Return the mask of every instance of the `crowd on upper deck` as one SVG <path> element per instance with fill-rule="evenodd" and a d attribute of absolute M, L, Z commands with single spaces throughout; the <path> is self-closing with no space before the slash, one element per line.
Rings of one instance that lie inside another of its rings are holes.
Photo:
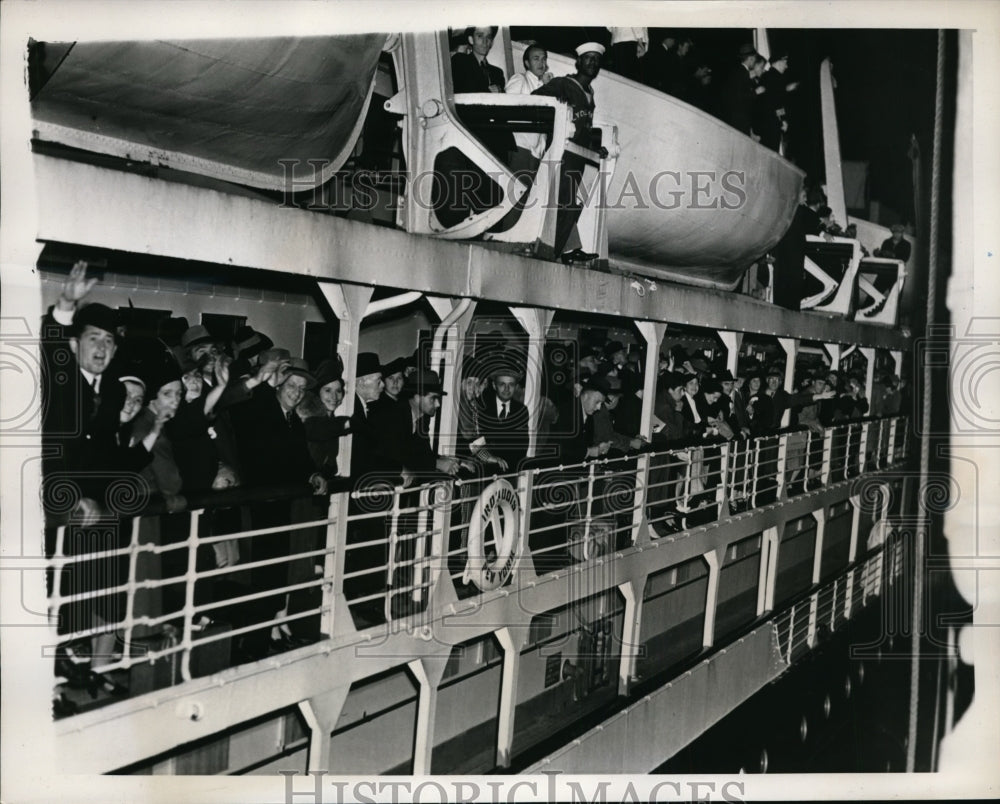
<path fill-rule="evenodd" d="M 580 35 L 592 52 L 599 47 L 600 67 L 662 91 L 712 114 L 772 149 L 778 150 L 788 126 L 787 102 L 790 94 L 800 86 L 788 73 L 790 58 L 785 50 L 764 58 L 750 42 L 737 47 L 732 51 L 729 68 L 719 82 L 708 60 L 701 54 L 693 38 L 682 30 L 657 30 L 652 35 L 646 27 L 608 27 L 604 29 L 585 29 Z M 453 37 L 452 73 L 456 92 L 492 91 L 525 94 L 537 91 L 553 78 L 548 68 L 546 47 L 543 41 L 530 41 L 523 55 L 523 74 L 519 64 L 506 83 L 499 67 L 489 64 L 487 57 L 497 31 L 496 27 L 470 27 Z M 577 56 L 581 55 L 577 45 L 573 45 Z"/>
<path fill-rule="evenodd" d="M 227 340 L 200 326 L 169 318 L 155 339 L 130 334 L 118 311 L 90 298 L 96 282 L 82 262 L 74 266 L 44 319 L 43 462 L 48 555 L 84 555 L 122 548 L 124 535 L 112 529 L 105 539 L 99 525 L 143 511 L 146 502 L 167 513 L 207 506 L 206 533 L 232 533 L 252 527 L 266 532 L 249 540 L 217 540 L 198 549 L 196 569 L 237 568 L 249 560 L 281 562 L 252 567 L 249 588 L 262 594 L 314 578 L 313 561 L 295 562 L 295 555 L 317 548 L 319 535 L 296 545 L 295 536 L 282 531 L 295 517 L 322 518 L 324 511 L 296 515 L 286 500 L 289 488 L 300 496 L 310 488 L 319 502 L 330 491 L 351 489 L 360 494 L 450 477 L 486 477 L 532 467 L 572 467 L 591 460 L 776 433 L 789 410 L 792 425 L 813 430 L 868 415 L 887 416 L 900 411 L 899 380 L 880 376 L 872 400 L 865 399 L 861 377 L 828 372 L 803 377 L 798 388 L 784 389 L 785 366 L 744 359 L 734 376 L 709 355 L 675 346 L 659 356 L 654 381 L 648 384 L 642 349 L 611 338 L 562 342 L 545 345 L 539 401 L 525 400 L 526 348 L 501 330 L 478 333 L 463 360 L 456 390 L 453 432 L 431 433 L 447 389 L 431 363 L 428 347 L 391 356 L 362 351 L 355 360 L 353 413 L 342 415 L 346 379 L 340 359 L 332 353 L 310 364 L 246 325 Z M 351 610 L 366 623 L 384 619 L 382 596 L 392 586 L 384 525 L 364 519 L 348 530 L 348 539 L 379 545 L 349 559 L 347 569 L 369 577 L 344 583 L 348 599 L 371 603 Z M 114 557 L 61 580 L 62 593 L 87 597 L 63 628 L 72 631 L 120 621 L 124 609 L 119 593 L 93 597 L 93 592 L 124 582 Z M 244 624 L 271 623 L 296 606 L 296 594 L 274 592 L 230 615 Z M 293 631 L 281 623 L 240 640 L 241 656 L 255 658 L 296 645 Z M 181 543 L 189 537 L 181 519 L 165 516 L 160 524 L 162 543 Z M 181 550 L 162 554 L 163 577 L 183 577 L 190 565 Z M 217 598 L 224 579 L 196 584 L 195 606 Z M 106 630 L 96 635 L 93 655 L 114 653 L 115 632 Z M 180 587 L 163 591 L 165 610 L 181 611 L 185 597 Z M 249 491 L 242 503 L 213 502 L 219 492 L 241 487 Z M 642 395 L 653 387 L 652 427 L 644 432 Z M 249 522 L 227 507 L 248 503 Z M 63 546 L 57 547 L 57 528 L 69 524 Z M 366 510 L 357 497 L 349 513 Z M 285 501 L 267 502 L 284 489 Z"/>

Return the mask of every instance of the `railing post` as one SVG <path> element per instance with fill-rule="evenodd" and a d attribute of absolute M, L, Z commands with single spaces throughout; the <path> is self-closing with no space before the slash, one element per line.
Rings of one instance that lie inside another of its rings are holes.
<path fill-rule="evenodd" d="M 141 518 L 137 515 L 132 521 L 132 525 L 129 549 L 129 564 L 127 588 L 126 603 L 125 628 L 123 638 L 123 655 L 126 659 L 130 656 L 134 628 L 135 602 L 135 597 L 137 589 L 136 576 L 137 572 L 139 528 Z M 57 578 L 54 583 L 59 583 Z"/>
<path fill-rule="evenodd" d="M 719 518 L 728 515 L 728 502 L 729 496 L 728 481 L 728 475 L 730 459 L 730 445 L 734 442 L 728 441 L 720 446 L 719 469 L 719 480 L 716 491 L 716 499 L 718 506 L 718 512 Z"/>
<path fill-rule="evenodd" d="M 396 567 L 396 550 L 399 538 L 399 532 L 400 500 L 402 492 L 400 488 L 395 488 L 393 492 L 393 503 L 390 528 L 388 536 L 386 587 L 384 602 L 384 614 L 387 623 L 391 623 L 393 619 L 391 603 L 393 596 L 393 584 Z"/>
<path fill-rule="evenodd" d="M 181 673 L 183 681 L 190 681 L 192 677 L 190 667 L 194 610 L 195 584 L 197 577 L 197 553 L 200 540 L 198 535 L 199 523 L 203 510 L 199 509 L 190 512 L 190 527 L 187 541 L 188 557 L 187 573 L 185 579 L 185 597 L 182 639 Z"/>
<path fill-rule="evenodd" d="M 785 477 L 787 461 L 788 437 L 789 433 L 783 433 L 779 436 L 778 447 L 778 451 L 776 465 L 776 498 L 779 499 L 785 497 Z"/>
<path fill-rule="evenodd" d="M 323 576 L 320 632 L 328 636 L 333 634 L 335 620 L 334 615 L 335 600 L 337 593 L 341 592 L 344 560 L 344 546 L 346 538 L 347 493 L 330 494 L 328 510 L 328 523 L 326 527 L 325 551 L 323 565 Z"/>
<path fill-rule="evenodd" d="M 866 421 L 861 423 L 859 450 L 858 451 L 858 470 L 859 474 L 863 474 L 866 470 L 868 449 L 867 448 L 868 443 L 869 427 L 870 423 Z"/>
<path fill-rule="evenodd" d="M 589 560 L 591 551 L 590 546 L 591 524 L 593 508 L 593 495 L 597 460 L 590 462 L 588 474 L 586 502 L 584 520 L 584 538 L 581 547 L 581 554 L 585 560 Z"/>
<path fill-rule="evenodd" d="M 635 477 L 635 487 L 633 503 L 633 514 L 631 540 L 632 544 L 638 543 L 642 536 L 643 525 L 646 521 L 646 503 L 647 499 L 651 457 L 650 453 L 645 453 L 637 457 Z"/>
<path fill-rule="evenodd" d="M 835 428 L 829 427 L 824 429 L 822 453 L 822 457 L 821 480 L 824 487 L 831 482 L 833 456 L 832 452 L 833 448 L 833 433 Z"/>

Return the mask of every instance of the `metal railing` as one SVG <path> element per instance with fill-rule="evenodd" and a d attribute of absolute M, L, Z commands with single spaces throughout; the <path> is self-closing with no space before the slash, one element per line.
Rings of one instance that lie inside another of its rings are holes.
<path fill-rule="evenodd" d="M 131 695 L 178 683 L 351 632 L 335 633 L 333 609 L 345 604 L 356 631 L 436 617 L 434 594 L 438 584 L 451 583 L 459 599 L 484 595 L 509 583 L 519 562 L 530 561 L 538 577 L 630 548 L 644 532 L 653 539 L 811 491 L 810 480 L 828 487 L 868 471 L 889 468 L 906 456 L 906 420 L 897 417 L 840 423 L 819 433 L 792 429 L 747 440 L 710 441 L 567 465 L 538 465 L 505 475 L 451 479 L 440 475 L 416 486 L 362 485 L 324 497 L 244 491 L 215 496 L 220 503 L 169 515 L 152 510 L 130 519 L 108 520 L 90 528 L 61 524 L 56 530 L 50 566 L 50 614 L 59 618 L 56 685 L 95 688 L 95 679 L 122 687 L 126 675 Z M 864 571 L 852 589 L 875 594 L 880 567 Z M 115 638 L 109 655 L 86 657 L 101 636 Z"/>

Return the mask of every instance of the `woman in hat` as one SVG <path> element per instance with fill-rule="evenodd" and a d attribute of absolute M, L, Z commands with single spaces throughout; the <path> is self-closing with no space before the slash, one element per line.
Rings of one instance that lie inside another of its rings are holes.
<path fill-rule="evenodd" d="M 344 399 L 345 391 L 341 365 L 336 359 L 326 359 L 318 365 L 315 372 L 317 389 L 315 394 L 310 394 L 300 407 L 309 451 L 318 472 L 328 479 L 338 475 L 339 440 L 350 433 L 350 417 L 335 414 Z"/>

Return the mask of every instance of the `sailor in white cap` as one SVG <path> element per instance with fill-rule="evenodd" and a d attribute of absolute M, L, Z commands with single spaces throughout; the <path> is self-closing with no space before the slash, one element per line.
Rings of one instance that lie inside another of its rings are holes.
<path fill-rule="evenodd" d="M 601 59 L 606 49 L 598 42 L 587 42 L 577 47 L 576 71 L 574 75 L 554 78 L 531 94 L 555 97 L 572 107 L 575 130 L 571 141 L 586 148 L 592 148 L 592 133 L 595 104 L 591 84 L 601 70 Z M 584 160 L 576 154 L 566 153 L 563 158 L 560 180 L 554 251 L 566 262 L 585 262 L 596 259 L 598 255 L 584 252 L 578 248 L 566 254 L 562 252 L 582 211 L 577 195 L 585 164 Z M 608 155 L 602 145 L 597 150 L 604 156 Z"/>

